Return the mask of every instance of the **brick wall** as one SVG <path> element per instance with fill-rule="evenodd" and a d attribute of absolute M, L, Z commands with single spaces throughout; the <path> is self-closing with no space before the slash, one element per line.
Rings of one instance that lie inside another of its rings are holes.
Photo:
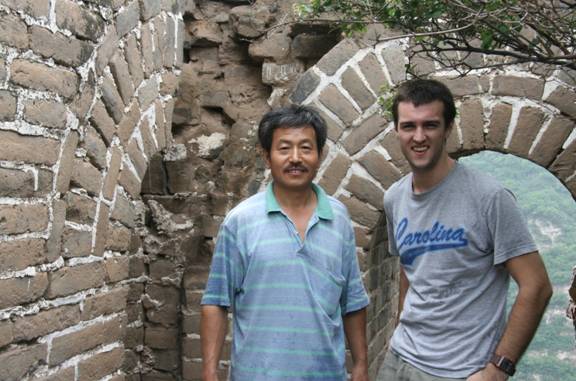
<path fill-rule="evenodd" d="M 172 144 L 171 121 L 175 89 L 175 76 L 179 73 L 182 60 L 182 19 L 178 1 L 123 0 L 87 1 L 57 0 L 1 0 L 0 6 L 0 139 L 3 143 L 0 152 L 0 290 L 0 380 L 38 379 L 49 380 L 109 380 L 138 379 L 145 368 L 141 359 L 143 351 L 142 285 L 146 278 L 140 239 L 136 228 L 143 223 L 140 184 L 152 155 Z"/>

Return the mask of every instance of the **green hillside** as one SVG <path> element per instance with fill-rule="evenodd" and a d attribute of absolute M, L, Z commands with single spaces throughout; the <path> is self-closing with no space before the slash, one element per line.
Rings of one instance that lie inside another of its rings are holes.
<path fill-rule="evenodd" d="M 485 151 L 459 160 L 462 162 L 491 175 L 513 191 L 528 222 L 531 231 L 540 249 L 555 291 L 544 318 L 532 343 L 522 360 L 517 374 L 514 379 L 524 381 L 569 381 L 576 380 L 576 343 L 572 323 L 564 316 L 568 301 L 567 288 L 569 284 L 572 268 L 576 263 L 576 203 L 568 191 L 556 178 L 543 168 L 524 159 L 489 151 Z M 517 291 L 516 287 L 510 287 L 509 304 L 514 300 L 514 296 Z"/>

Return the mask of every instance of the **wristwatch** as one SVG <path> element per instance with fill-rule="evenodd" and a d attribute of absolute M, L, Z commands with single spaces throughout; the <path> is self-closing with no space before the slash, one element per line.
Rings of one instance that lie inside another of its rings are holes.
<path fill-rule="evenodd" d="M 515 363 L 511 360 L 503 356 L 501 356 L 497 354 L 493 354 L 491 359 L 490 362 L 496 366 L 498 368 L 510 376 L 513 376 L 516 370 L 516 368 Z"/>

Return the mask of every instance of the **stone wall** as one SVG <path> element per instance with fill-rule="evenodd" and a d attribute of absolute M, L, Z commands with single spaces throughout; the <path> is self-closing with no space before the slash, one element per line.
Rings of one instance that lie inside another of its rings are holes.
<path fill-rule="evenodd" d="M 147 271 L 137 229 L 144 222 L 140 197 L 140 185 L 152 156 L 172 143 L 171 124 L 176 86 L 182 60 L 183 24 L 177 0 L 134 0 L 0 0 L 0 141 L 0 290 L 0 379 L 5 380 L 37 379 L 48 380 L 109 380 L 138 379 L 147 366 L 141 359 L 145 343 L 141 296 Z M 153 333 L 147 333 L 146 341 L 153 340 Z"/>

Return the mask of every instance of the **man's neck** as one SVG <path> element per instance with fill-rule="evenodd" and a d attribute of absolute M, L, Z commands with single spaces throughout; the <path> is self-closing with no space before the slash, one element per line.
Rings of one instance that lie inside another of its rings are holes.
<path fill-rule="evenodd" d="M 285 212 L 293 211 L 305 210 L 316 207 L 317 201 L 316 194 L 311 186 L 301 189 L 287 189 L 279 187 L 274 184 L 273 187 L 274 194 L 278 203 Z"/>
<path fill-rule="evenodd" d="M 419 171 L 417 170 L 413 171 L 412 185 L 414 194 L 418 194 L 423 193 L 433 188 L 447 177 L 455 164 L 455 160 L 446 155 L 445 157 L 441 159 L 433 169 Z"/>

